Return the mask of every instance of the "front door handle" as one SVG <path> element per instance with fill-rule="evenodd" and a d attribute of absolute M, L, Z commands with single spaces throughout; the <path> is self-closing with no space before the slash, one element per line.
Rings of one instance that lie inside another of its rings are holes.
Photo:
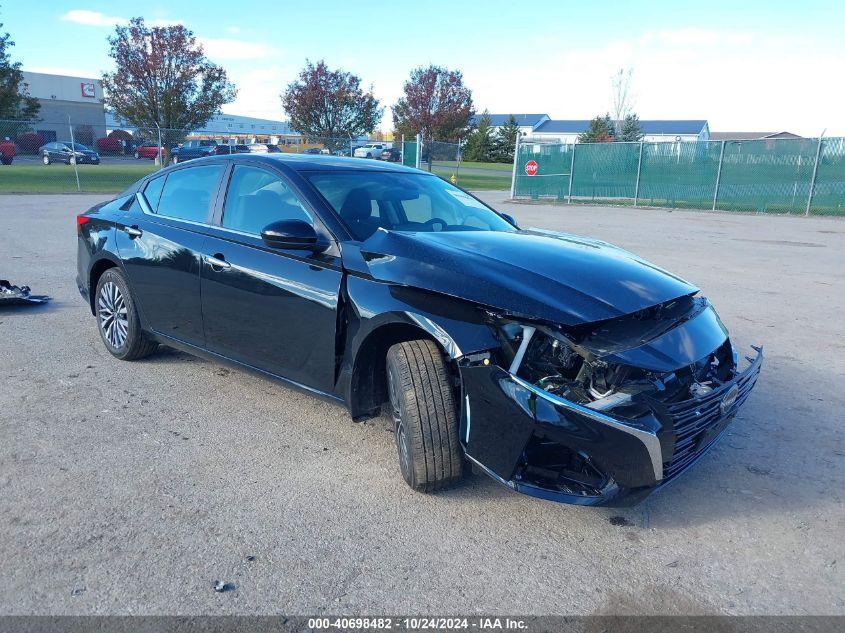
<path fill-rule="evenodd" d="M 143 231 L 136 226 L 127 226 L 122 229 L 127 233 L 130 238 L 136 238 L 142 236 Z"/>
<path fill-rule="evenodd" d="M 225 270 L 231 268 L 231 264 L 225 260 L 224 256 L 220 253 L 216 253 L 214 256 L 206 255 L 205 258 L 208 264 L 215 270 Z"/>

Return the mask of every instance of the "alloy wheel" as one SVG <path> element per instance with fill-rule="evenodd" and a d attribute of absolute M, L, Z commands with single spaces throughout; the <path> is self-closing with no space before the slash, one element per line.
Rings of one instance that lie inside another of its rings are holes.
<path fill-rule="evenodd" d="M 113 348 L 120 349 L 125 345 L 128 333 L 128 312 L 125 299 L 119 287 L 113 282 L 109 281 L 101 287 L 98 298 L 98 312 L 100 327 L 104 337 Z"/>

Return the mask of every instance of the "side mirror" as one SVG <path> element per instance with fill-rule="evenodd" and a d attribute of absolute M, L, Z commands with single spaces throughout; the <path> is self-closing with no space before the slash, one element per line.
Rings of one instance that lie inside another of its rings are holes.
<path fill-rule="evenodd" d="M 510 215 L 506 213 L 501 212 L 500 215 L 508 222 L 516 228 L 520 228 L 519 227 L 515 219 Z"/>
<path fill-rule="evenodd" d="M 264 228 L 261 233 L 261 237 L 264 243 L 272 248 L 296 250 L 308 250 L 319 252 L 328 248 L 328 243 L 319 244 L 318 236 L 311 224 L 301 220 L 293 219 L 274 222 Z"/>

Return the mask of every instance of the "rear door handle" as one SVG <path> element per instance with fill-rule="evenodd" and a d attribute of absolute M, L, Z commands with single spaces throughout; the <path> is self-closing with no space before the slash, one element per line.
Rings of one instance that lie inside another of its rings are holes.
<path fill-rule="evenodd" d="M 136 226 L 127 226 L 122 229 L 128 234 L 130 238 L 134 238 L 142 236 L 143 232 Z"/>
<path fill-rule="evenodd" d="M 218 270 L 225 270 L 231 268 L 231 264 L 225 260 L 224 256 L 217 252 L 214 256 L 206 255 L 205 258 L 207 262 L 213 269 Z"/>

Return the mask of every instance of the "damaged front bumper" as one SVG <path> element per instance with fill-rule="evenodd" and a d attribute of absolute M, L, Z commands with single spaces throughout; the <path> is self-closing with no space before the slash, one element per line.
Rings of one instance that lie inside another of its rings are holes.
<path fill-rule="evenodd" d="M 0 305 L 37 304 L 47 303 L 51 298 L 45 295 L 32 295 L 28 286 L 19 286 L 11 284 L 9 281 L 0 279 Z"/>
<path fill-rule="evenodd" d="M 666 404 L 643 395 L 640 402 L 648 412 L 633 418 L 619 417 L 566 400 L 525 381 L 497 365 L 467 360 L 459 365 L 464 392 L 461 434 L 468 458 L 501 483 L 516 491 L 549 500 L 582 505 L 632 505 L 679 476 L 712 448 L 752 390 L 762 367 L 762 349 L 755 347 L 756 353 L 748 367 L 706 395 Z"/>

